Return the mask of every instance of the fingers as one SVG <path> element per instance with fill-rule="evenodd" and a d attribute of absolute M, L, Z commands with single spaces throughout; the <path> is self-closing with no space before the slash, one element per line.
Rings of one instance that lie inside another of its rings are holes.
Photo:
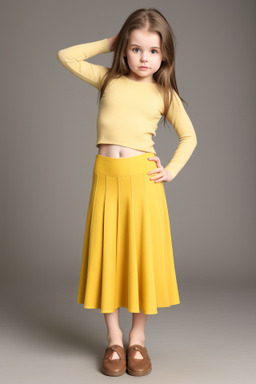
<path fill-rule="evenodd" d="M 153 161 L 157 162 L 156 163 L 157 168 L 158 167 L 162 167 L 160 158 L 156 156 L 152 157 L 149 157 L 148 160 Z"/>
<path fill-rule="evenodd" d="M 160 168 L 156 168 L 148 172 L 149 175 L 156 173 L 160 173 L 164 170 L 163 169 L 161 166 Z M 156 177 L 157 176 L 153 176 L 154 180 Z"/>
<path fill-rule="evenodd" d="M 152 156 L 154 157 L 148 157 L 148 160 L 153 161 L 159 161 L 157 162 L 161 163 L 160 158 L 156 156 Z"/>
<path fill-rule="evenodd" d="M 156 163 L 157 168 L 154 169 L 148 172 L 148 175 L 157 174 L 154 176 L 150 177 L 150 180 L 155 182 L 155 183 L 164 181 L 168 181 L 168 174 L 167 176 L 166 171 L 164 168 L 161 164 L 160 158 L 156 156 L 152 157 L 149 157 L 148 160 L 153 161 L 157 162 Z"/>
<path fill-rule="evenodd" d="M 164 173 L 163 168 L 157 168 L 147 173 L 150 175 L 154 173 L 158 173 L 157 174 L 150 177 L 150 180 L 157 182 L 162 181 L 165 179 L 165 171 Z"/>
<path fill-rule="evenodd" d="M 165 178 L 165 173 L 163 172 L 163 168 L 161 164 L 160 158 L 156 156 L 153 157 L 149 157 L 148 160 L 155 161 L 157 166 L 158 167 L 153 170 L 148 172 L 148 176 L 149 175 L 156 173 L 157 173 L 156 175 L 151 177 L 150 180 L 157 182 L 163 181 Z"/>

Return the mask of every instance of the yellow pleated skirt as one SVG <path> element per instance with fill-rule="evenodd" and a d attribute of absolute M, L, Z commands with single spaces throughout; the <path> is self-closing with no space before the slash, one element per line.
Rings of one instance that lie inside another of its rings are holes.
<path fill-rule="evenodd" d="M 158 314 L 157 307 L 167 307 L 180 303 L 175 270 L 170 224 L 166 197 L 163 182 L 156 183 L 149 178 L 153 175 L 147 175 L 148 171 L 156 168 L 156 163 L 147 159 L 155 154 L 147 152 L 136 156 L 119 158 L 107 157 L 97 154 L 94 165 L 91 190 L 86 220 L 77 303 L 83 304 L 84 308 L 100 309 L 102 313 L 113 313 L 118 307 L 126 307 L 129 313 L 139 313 L 141 309 L 146 314 Z"/>

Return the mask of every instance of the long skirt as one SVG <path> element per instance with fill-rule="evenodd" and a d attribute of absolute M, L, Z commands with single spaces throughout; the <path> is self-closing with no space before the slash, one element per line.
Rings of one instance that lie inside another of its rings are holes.
<path fill-rule="evenodd" d="M 156 155 L 150 152 L 145 152 L 137 156 L 117 158 L 108 157 L 97 154 L 94 165 L 91 190 L 86 220 L 77 303 L 83 304 L 84 308 L 100 309 L 102 313 L 113 313 L 118 307 L 126 307 L 129 312 L 133 313 L 156 314 L 159 307 L 167 307 L 180 303 L 174 263 L 170 224 L 166 197 L 163 182 L 155 182 L 149 178 L 157 174 L 148 175 L 147 172 L 157 168 L 155 161 L 147 159 Z"/>

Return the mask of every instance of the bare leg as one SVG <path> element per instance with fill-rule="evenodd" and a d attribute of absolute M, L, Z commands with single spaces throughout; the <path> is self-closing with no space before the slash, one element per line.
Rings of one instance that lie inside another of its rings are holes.
<path fill-rule="evenodd" d="M 140 311 L 140 313 L 133 313 L 133 317 L 132 328 L 129 334 L 129 347 L 135 344 L 138 344 L 144 346 L 145 336 L 145 326 L 147 318 L 147 315 Z M 142 359 L 143 358 L 140 352 L 138 350 L 134 356 L 134 357 Z"/>
<path fill-rule="evenodd" d="M 108 346 L 115 344 L 121 345 L 123 348 L 123 335 L 119 325 L 119 308 L 117 308 L 114 313 L 104 313 L 104 317 L 106 322 L 107 330 L 107 336 Z M 113 353 L 111 357 L 112 359 L 116 359 L 120 357 L 119 356 L 114 350 Z"/>

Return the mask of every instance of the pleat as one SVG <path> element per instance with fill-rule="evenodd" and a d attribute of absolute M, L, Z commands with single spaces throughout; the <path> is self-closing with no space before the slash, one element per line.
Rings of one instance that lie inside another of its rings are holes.
<path fill-rule="evenodd" d="M 100 307 L 101 303 L 102 277 L 102 246 L 103 228 L 103 224 L 105 197 L 105 176 L 100 174 L 96 176 L 96 190 L 93 201 L 92 214 L 91 221 L 89 229 L 89 239 L 90 239 L 88 247 L 88 268 L 85 291 L 85 296 L 84 305 L 88 307 L 92 307 L 96 306 Z"/>
<path fill-rule="evenodd" d="M 153 252 L 153 258 L 154 264 L 153 268 L 155 280 L 155 293 L 156 293 L 154 306 L 164 306 L 165 303 L 170 302 L 168 291 L 168 275 L 170 271 L 168 267 L 168 262 L 173 256 L 173 255 L 170 249 L 166 250 L 166 242 L 171 243 L 171 238 L 165 225 L 166 221 L 166 211 L 162 209 L 162 205 L 161 200 L 163 197 L 164 188 L 162 183 L 152 183 L 146 179 L 146 186 L 148 202 L 147 206 L 149 210 L 150 224 L 154 234 L 151 244 Z"/>
<path fill-rule="evenodd" d="M 103 214 L 103 232 L 102 236 L 103 248 L 102 253 L 103 257 L 102 264 L 102 280 L 101 303 L 102 312 L 115 312 L 116 292 L 116 260 L 117 256 L 116 251 L 117 223 L 117 202 L 118 198 L 117 193 L 117 177 L 105 176 L 105 198 Z"/>
<path fill-rule="evenodd" d="M 179 304 L 180 300 L 178 290 L 175 265 L 173 251 L 172 239 L 171 234 L 171 227 L 169 214 L 167 202 L 164 187 L 162 183 L 160 188 L 158 189 L 159 199 L 159 208 L 161 212 L 162 234 L 162 253 L 167 257 L 163 258 L 163 267 L 169 273 L 166 273 L 166 287 L 164 287 L 164 291 L 166 294 L 166 298 L 163 302 L 162 307 L 166 301 L 170 302 L 170 305 Z M 164 298 L 163 294 L 161 297 Z"/>
<path fill-rule="evenodd" d="M 154 226 L 152 227 L 149 202 L 150 203 L 146 180 L 144 175 L 136 175 L 134 178 L 134 187 L 137 198 L 137 205 L 135 210 L 136 218 L 137 245 L 140 269 L 140 279 L 139 284 L 141 288 L 140 296 L 141 308 L 144 313 L 157 313 L 156 306 L 156 289 L 155 284 L 154 261 L 154 240 L 155 242 Z"/>
<path fill-rule="evenodd" d="M 132 185 L 132 176 L 124 176 L 122 177 L 118 177 L 119 197 L 118 202 L 118 215 L 117 220 L 118 224 L 117 241 L 117 303 L 122 306 L 126 306 L 130 312 L 139 312 L 139 297 L 138 274 L 136 240 L 136 232 L 134 220 L 134 199 Z"/>
<path fill-rule="evenodd" d="M 85 292 L 86 284 L 88 269 L 88 257 L 89 253 L 88 251 L 90 240 L 90 233 L 91 221 L 94 203 L 95 196 L 97 189 L 98 178 L 99 176 L 93 173 L 92 184 L 92 185 L 88 206 L 87 213 L 85 230 L 83 246 L 82 254 L 82 258 L 79 284 L 77 300 L 78 303 L 84 304 L 85 298 Z"/>

